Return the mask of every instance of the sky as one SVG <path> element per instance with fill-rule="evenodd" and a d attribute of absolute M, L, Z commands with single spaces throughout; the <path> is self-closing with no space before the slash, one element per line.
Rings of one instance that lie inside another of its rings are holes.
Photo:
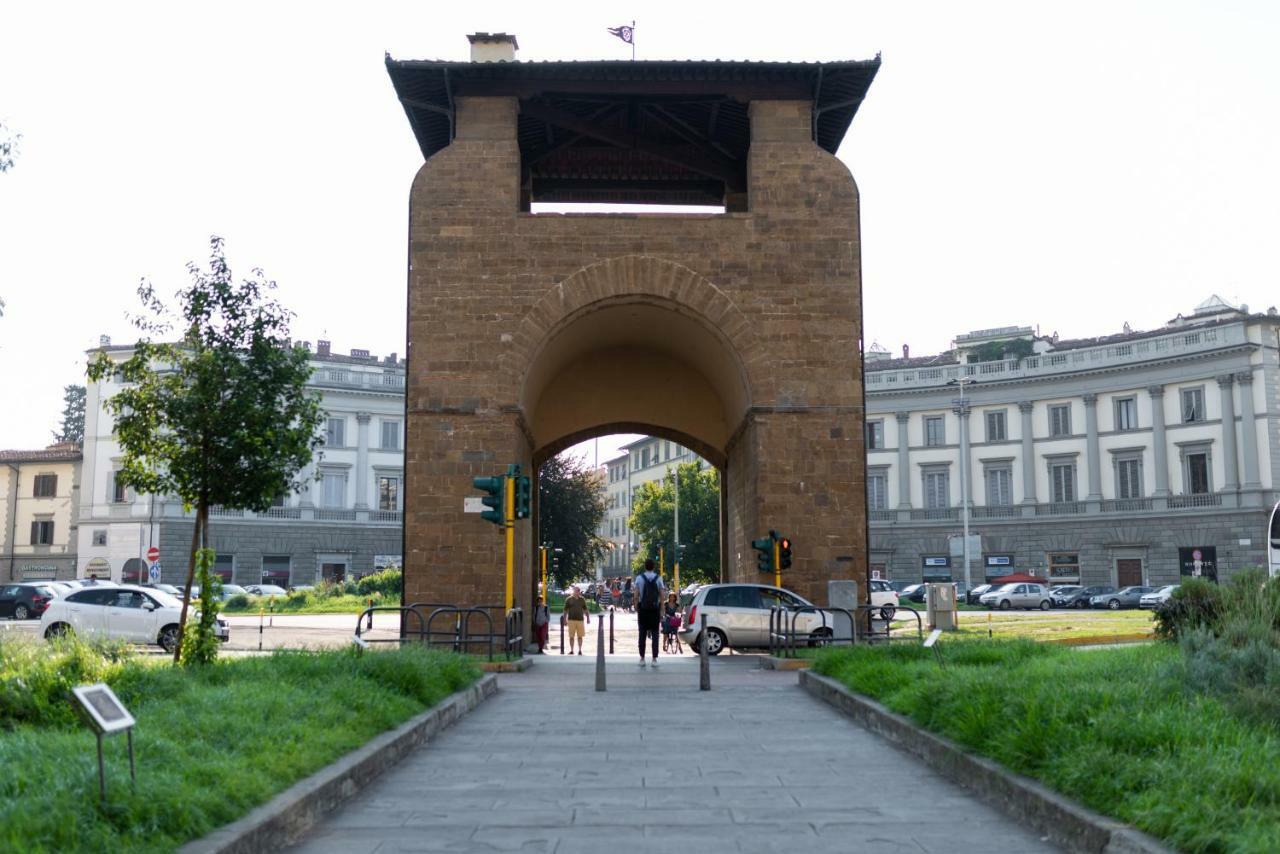
<path fill-rule="evenodd" d="M 817 61 L 882 57 L 883 65 L 839 152 L 861 188 L 865 341 L 919 356 L 947 349 L 957 333 L 1018 324 L 1071 338 L 1156 327 L 1215 293 L 1260 311 L 1280 301 L 1275 250 L 1280 221 L 1280 4 L 1272 2 L 847 2 L 798 6 L 710 2 L 404 3 L 52 3 L 9 0 L 0 32 L 0 121 L 22 135 L 16 164 L 0 184 L 0 448 L 43 447 L 58 424 L 64 385 L 82 381 L 86 351 L 103 335 L 127 343 L 141 277 L 169 295 L 186 282 L 185 264 L 207 258 L 209 236 L 222 235 L 234 270 L 260 267 L 279 284 L 279 298 L 295 312 L 294 337 L 383 354 L 404 351 L 407 195 L 422 158 L 387 76 L 382 57 L 467 60 L 470 31 L 513 31 L 525 60 L 630 58 L 630 49 L 605 29 L 636 20 L 637 58 Z M 600 461 L 612 456 L 621 440 L 601 440 Z"/>

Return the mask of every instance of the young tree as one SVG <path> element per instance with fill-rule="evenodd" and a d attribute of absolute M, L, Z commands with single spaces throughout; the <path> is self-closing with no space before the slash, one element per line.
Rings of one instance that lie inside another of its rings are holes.
<path fill-rule="evenodd" d="M 562 454 L 545 462 L 539 474 L 539 544 L 549 544 L 561 550 L 558 571 L 553 571 L 550 563 L 547 572 L 561 586 L 593 573 L 605 550 L 604 541 L 597 532 L 606 512 L 606 497 L 602 486 L 582 460 Z"/>
<path fill-rule="evenodd" d="M 720 570 L 720 478 L 718 470 L 711 468 L 700 470 L 697 462 L 678 465 L 679 485 L 680 538 L 686 549 L 681 564 L 681 581 L 715 582 L 719 580 Z M 675 476 L 670 472 L 662 481 L 642 483 L 636 494 L 628 526 L 645 545 L 634 558 L 633 569 L 641 569 L 646 557 L 657 551 L 659 545 L 664 546 L 666 571 L 670 572 L 674 560 Z"/>
<path fill-rule="evenodd" d="M 55 442 L 74 442 L 78 444 L 83 444 L 84 433 L 86 388 L 82 385 L 65 385 L 64 390 L 64 409 L 62 415 L 61 428 L 53 433 Z"/>
<path fill-rule="evenodd" d="M 124 386 L 104 404 L 115 419 L 116 434 L 124 453 L 117 479 L 140 492 L 175 495 L 196 511 L 175 661 L 179 661 L 198 549 L 207 547 L 210 506 L 266 511 L 277 496 L 302 488 L 298 473 L 312 458 L 321 442 L 319 398 L 305 389 L 311 373 L 307 351 L 289 343 L 289 313 L 270 294 L 277 286 L 255 267 L 249 277 L 236 282 L 224 254 L 222 238 L 212 237 L 208 272 L 188 263 L 190 285 L 177 293 L 178 310 L 175 318 L 144 278 L 137 292 L 152 318 L 133 318 L 143 335 L 126 361 L 118 364 L 102 351 L 91 360 L 88 376 L 98 382 L 118 373 Z M 171 343 L 151 339 L 167 335 L 179 339 Z"/>

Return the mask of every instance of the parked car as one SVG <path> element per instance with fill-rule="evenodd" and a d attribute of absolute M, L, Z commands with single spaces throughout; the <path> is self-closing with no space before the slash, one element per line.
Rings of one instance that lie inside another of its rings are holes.
<path fill-rule="evenodd" d="M 149 588 L 133 585 L 96 586 L 74 592 L 53 601 L 41 617 L 41 633 L 46 639 L 72 633 L 82 636 L 120 640 L 141 644 L 158 644 L 167 652 L 172 652 L 177 642 L 179 617 L 183 603 L 166 593 Z M 225 620 L 217 618 L 216 633 L 219 641 L 229 641 L 229 628 Z"/>
<path fill-rule="evenodd" d="M 681 640 L 697 652 L 701 648 L 701 618 L 704 613 L 707 618 L 707 653 L 716 656 L 725 648 L 762 648 L 768 645 L 770 607 L 780 606 L 792 609 L 813 607 L 811 603 L 794 593 L 772 586 L 753 584 L 711 584 L 698 590 L 688 608 L 688 614 L 679 633 Z M 795 616 L 796 633 L 808 636 L 810 643 L 820 643 L 833 635 L 834 615 L 829 612 L 808 611 Z"/>
<path fill-rule="evenodd" d="M 17 620 L 25 620 L 39 617 L 57 597 L 53 589 L 42 583 L 15 583 L 0 586 L 0 617 L 7 617 Z"/>
<path fill-rule="evenodd" d="M 884 619 L 891 619 L 900 605 L 900 597 L 898 592 L 893 589 L 889 582 L 874 579 L 869 582 L 870 596 L 870 605 L 881 608 Z"/>
<path fill-rule="evenodd" d="M 1060 600 L 1064 600 L 1076 591 L 1081 589 L 1081 585 L 1059 585 L 1051 589 L 1050 596 L 1053 607 L 1064 607 L 1060 604 Z"/>
<path fill-rule="evenodd" d="M 899 593 L 899 599 L 919 603 L 923 603 L 926 589 L 926 585 L 922 583 L 916 583 L 910 585 Z"/>
<path fill-rule="evenodd" d="M 1139 607 L 1145 609 L 1149 608 L 1153 609 L 1158 607 L 1169 601 L 1173 594 L 1180 586 L 1175 584 L 1161 587 L 1153 590 L 1142 596 L 1139 601 Z"/>
<path fill-rule="evenodd" d="M 1154 588 L 1143 586 L 1129 586 L 1113 592 L 1095 595 L 1090 598 L 1090 608 L 1107 608 L 1113 610 L 1137 608 L 1143 595 L 1153 592 Z"/>
<path fill-rule="evenodd" d="M 1089 601 L 1092 596 L 1115 592 L 1115 587 L 1102 585 L 1098 586 L 1081 587 L 1055 600 L 1056 607 L 1072 608 L 1085 608 L 1089 607 Z"/>
<path fill-rule="evenodd" d="M 59 597 L 79 588 L 78 586 L 68 581 L 51 581 L 45 583 L 53 592 L 55 597 Z"/>
<path fill-rule="evenodd" d="M 285 589 L 275 585 L 259 584 L 261 585 L 249 585 L 244 588 L 245 592 L 251 595 L 260 596 L 284 596 L 288 594 Z"/>
<path fill-rule="evenodd" d="M 995 585 L 987 584 L 980 584 L 967 592 L 965 600 L 967 604 L 980 604 L 980 597 L 984 594 L 990 592 L 994 589 Z"/>
<path fill-rule="evenodd" d="M 893 589 L 900 594 L 908 587 L 912 586 L 914 582 L 899 580 L 898 580 L 888 582 Z"/>
<path fill-rule="evenodd" d="M 227 583 L 223 583 L 221 587 L 220 597 L 222 601 L 226 601 L 236 595 L 243 595 L 247 594 L 246 588 L 238 585 Z"/>
<path fill-rule="evenodd" d="M 1051 606 L 1047 586 L 1036 583 L 1008 583 L 981 596 L 980 603 L 986 606 L 1006 610 L 1013 608 L 1037 608 L 1047 611 Z"/>
<path fill-rule="evenodd" d="M 152 588 L 168 594 L 180 599 L 183 595 L 183 588 L 168 584 L 158 583 L 151 586 Z M 192 597 L 193 599 L 199 594 L 193 591 Z"/>

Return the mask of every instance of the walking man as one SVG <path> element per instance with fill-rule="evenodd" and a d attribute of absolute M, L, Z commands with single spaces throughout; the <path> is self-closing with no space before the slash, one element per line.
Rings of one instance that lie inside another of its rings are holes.
<path fill-rule="evenodd" d="M 565 600 L 564 609 L 569 639 L 569 653 L 573 654 L 575 637 L 577 641 L 577 654 L 582 655 L 583 645 L 585 634 L 585 624 L 589 624 L 590 617 L 586 600 L 581 594 L 579 589 L 576 585 L 571 588 L 571 595 Z"/>
<path fill-rule="evenodd" d="M 647 637 L 651 638 L 652 662 L 653 667 L 658 667 L 658 637 L 660 621 L 660 611 L 664 596 L 664 585 L 661 577 L 654 569 L 653 559 L 646 559 L 644 571 L 634 580 L 633 591 L 637 605 L 636 609 L 639 632 L 639 644 L 640 666 L 645 667 L 645 642 Z"/>

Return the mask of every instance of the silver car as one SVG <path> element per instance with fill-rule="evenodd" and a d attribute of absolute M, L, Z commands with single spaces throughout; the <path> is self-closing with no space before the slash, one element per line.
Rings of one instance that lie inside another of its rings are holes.
<path fill-rule="evenodd" d="M 1139 607 L 1145 609 L 1152 609 L 1157 608 L 1167 602 L 1180 586 L 1175 584 L 1161 587 L 1142 595 L 1139 601 Z"/>
<path fill-rule="evenodd" d="M 1005 610 L 1012 608 L 1038 608 L 1042 610 L 1049 610 L 1051 606 L 1049 591 L 1045 585 L 1034 583 L 1009 583 L 980 596 L 980 603 L 985 606 Z"/>
<path fill-rule="evenodd" d="M 702 614 L 707 616 L 707 653 L 716 656 L 725 648 L 762 648 L 768 646 L 770 608 L 779 606 L 791 609 L 813 608 L 813 604 L 793 593 L 776 587 L 756 584 L 713 584 L 700 588 L 692 599 L 679 634 L 682 641 L 695 650 L 699 649 Z M 835 623 L 832 613 L 807 611 L 794 616 L 797 634 L 816 642 L 832 636 Z"/>

